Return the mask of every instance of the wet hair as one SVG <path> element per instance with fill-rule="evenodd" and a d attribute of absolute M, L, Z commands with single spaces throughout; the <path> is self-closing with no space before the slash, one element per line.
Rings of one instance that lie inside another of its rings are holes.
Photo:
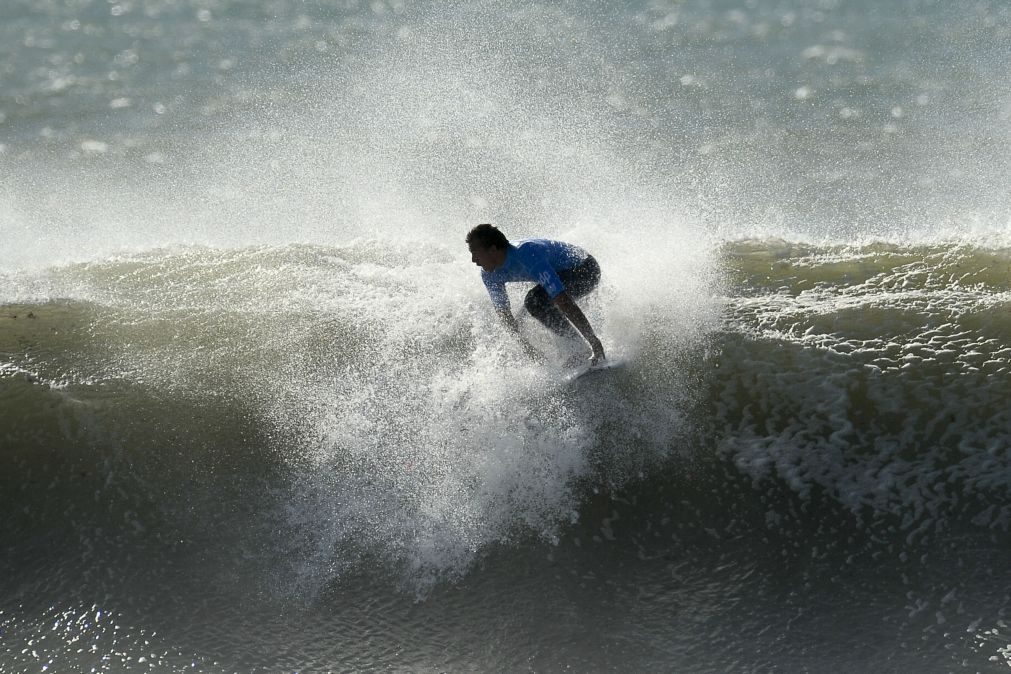
<path fill-rule="evenodd" d="M 505 235 L 493 225 L 485 223 L 476 226 L 466 235 L 466 242 L 469 247 L 479 247 L 483 249 L 494 247 L 501 249 L 505 249 L 509 247 L 509 242 Z"/>

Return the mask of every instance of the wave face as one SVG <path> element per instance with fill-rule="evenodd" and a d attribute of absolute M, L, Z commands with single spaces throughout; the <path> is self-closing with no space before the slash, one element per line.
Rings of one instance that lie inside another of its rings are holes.
<path fill-rule="evenodd" d="M 248 460 L 301 470 L 311 463 L 304 488 L 341 495 L 330 507 L 370 507 L 321 520 L 357 520 L 349 542 L 386 544 L 400 554 L 415 544 L 416 565 L 454 568 L 454 561 L 524 525 L 548 535 L 576 510 L 575 479 L 593 473 L 593 458 L 620 452 L 636 467 L 618 470 L 623 479 L 648 463 L 686 453 L 725 456 L 753 479 L 778 479 L 800 493 L 820 488 L 854 512 L 900 513 L 911 522 L 953 507 L 987 505 L 975 514 L 983 525 L 1007 526 L 1009 414 L 1004 402 L 1010 384 L 1009 251 L 958 245 L 906 246 L 875 244 L 853 247 L 749 240 L 724 244 L 713 255 L 724 263 L 719 288 L 703 300 L 671 299 L 664 317 L 655 313 L 633 325 L 624 308 L 598 301 L 588 310 L 615 340 L 614 357 L 629 357 L 632 366 L 595 386 L 564 386 L 558 366 L 527 363 L 495 330 L 474 275 L 447 248 L 361 242 L 344 248 L 302 246 L 224 251 L 193 249 L 133 256 L 10 278 L 23 294 L 66 295 L 66 299 L 4 305 L 4 370 L 10 426 L 46 439 L 20 443 L 24 461 L 38 461 L 48 443 L 88 419 L 87 432 L 120 435 L 115 445 L 155 444 L 146 421 L 170 428 L 187 428 L 189 415 L 204 417 L 235 443 L 248 434 L 256 447 Z M 541 335 L 527 318 L 525 326 L 544 353 L 565 355 L 571 347 Z M 613 283 L 602 292 L 610 298 L 622 291 Z"/>
<path fill-rule="evenodd" d="M 726 319 L 732 331 L 723 341 L 714 396 L 715 418 L 729 430 L 717 443 L 745 472 L 757 478 L 774 475 L 797 489 L 824 488 L 848 508 L 901 512 L 906 525 L 964 502 L 987 504 L 976 516 L 980 524 L 1007 527 L 1009 510 L 1001 495 L 1008 490 L 1011 417 L 1003 402 L 1008 394 L 1011 325 L 1008 250 L 981 249 L 963 245 L 905 247 L 881 244 L 856 247 L 824 247 L 757 240 L 729 245 L 723 250 L 742 294 L 728 299 Z"/>
<path fill-rule="evenodd" d="M 91 298 L 5 306 L 5 353 L 16 357 L 4 365 L 11 387 L 10 420 L 31 418 L 28 435 L 47 428 L 44 442 L 19 442 L 26 461 L 39 461 L 52 434 L 60 434 L 65 414 L 90 416 L 89 431 L 115 433 L 135 454 L 160 456 L 151 470 L 187 473 L 193 459 L 159 433 L 192 426 L 190 415 L 209 423 L 190 443 L 220 434 L 238 444 L 250 438 L 250 457 L 238 459 L 294 481 L 294 517 L 319 546 L 320 564 L 368 551 L 410 566 L 418 577 L 465 571 L 477 550 L 526 528 L 550 538 L 560 524 L 578 517 L 577 481 L 590 472 L 592 452 L 610 452 L 632 441 L 631 465 L 667 454 L 679 433 L 679 404 L 693 396 L 673 368 L 656 378 L 637 374 L 615 380 L 593 395 L 563 383 L 563 369 L 528 362 L 495 330 L 477 274 L 444 247 L 363 242 L 343 248 L 301 246 L 224 252 L 191 250 L 73 266 L 42 276 L 13 279 L 24 291 Z M 671 301 L 665 311 L 683 313 L 685 327 L 672 333 L 653 314 L 639 338 L 660 341 L 638 347 L 632 338 L 617 346 L 614 356 L 644 348 L 647 368 L 659 366 L 662 355 L 705 340 L 705 324 L 716 316 L 704 303 Z M 601 325 L 623 320 L 614 332 L 634 334 L 626 305 L 610 318 L 600 302 L 588 309 Z M 532 331 L 532 339 L 553 360 L 574 348 Z M 38 405 L 47 396 L 62 402 L 52 408 Z"/>

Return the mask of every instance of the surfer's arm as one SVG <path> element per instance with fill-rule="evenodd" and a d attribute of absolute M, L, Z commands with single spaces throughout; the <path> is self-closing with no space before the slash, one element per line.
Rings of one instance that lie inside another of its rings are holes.
<path fill-rule="evenodd" d="M 496 305 L 496 312 L 505 326 L 516 338 L 519 341 L 525 352 L 531 359 L 538 361 L 542 359 L 540 353 L 536 351 L 519 330 L 519 327 L 515 317 L 512 313 L 508 306 L 502 307 Z"/>
<path fill-rule="evenodd" d="M 578 331 L 592 349 L 591 364 L 598 364 L 606 359 L 602 345 L 585 315 L 575 302 L 571 298 L 568 293 L 563 291 L 554 298 L 553 303 Z"/>

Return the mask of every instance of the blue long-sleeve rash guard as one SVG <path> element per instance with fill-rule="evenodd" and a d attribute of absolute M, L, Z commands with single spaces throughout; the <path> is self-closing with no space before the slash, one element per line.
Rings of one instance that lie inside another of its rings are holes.
<path fill-rule="evenodd" d="M 582 248 L 562 242 L 544 239 L 525 239 L 509 245 L 504 263 L 492 272 L 481 271 L 482 279 L 496 308 L 503 310 L 509 310 L 509 299 L 505 289 L 505 282 L 531 282 L 541 285 L 552 300 L 566 289 L 558 276 L 558 272 L 571 269 L 587 258 L 588 254 Z"/>

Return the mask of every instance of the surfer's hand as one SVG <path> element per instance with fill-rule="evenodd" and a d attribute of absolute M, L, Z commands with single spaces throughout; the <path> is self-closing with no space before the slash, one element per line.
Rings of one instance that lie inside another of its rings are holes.
<path fill-rule="evenodd" d="M 525 355 L 531 360 L 536 363 L 544 363 L 544 356 L 539 352 L 526 340 L 522 338 L 521 342 Z"/>
<path fill-rule="evenodd" d="M 592 350 L 592 354 L 590 360 L 590 365 L 593 366 L 604 363 L 607 360 L 601 343 L 599 339 L 595 337 L 589 342 Z"/>

